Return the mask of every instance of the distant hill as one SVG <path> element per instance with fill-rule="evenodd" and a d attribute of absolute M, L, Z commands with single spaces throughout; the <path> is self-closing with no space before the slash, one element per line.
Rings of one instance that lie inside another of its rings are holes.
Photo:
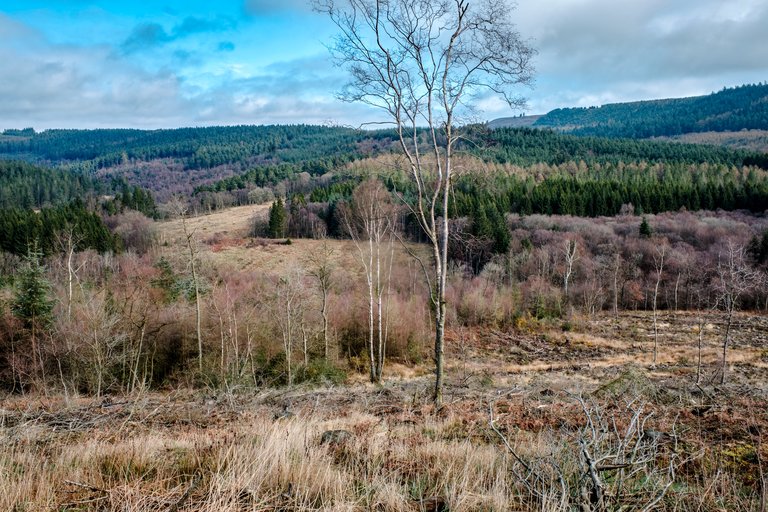
<path fill-rule="evenodd" d="M 752 149 L 764 149 L 760 143 L 745 144 L 743 138 L 733 134 L 747 130 L 768 130 L 768 83 L 726 88 L 710 95 L 675 99 L 667 99 L 609 104 L 597 107 L 556 109 L 542 116 L 530 116 L 515 118 L 500 118 L 487 123 L 490 128 L 528 126 L 536 128 L 549 128 L 577 135 L 586 135 L 603 137 L 644 138 L 662 137 Z M 689 134 L 709 133 L 729 133 L 729 136 L 683 137 Z"/>
<path fill-rule="evenodd" d="M 540 115 L 533 115 L 531 116 L 523 116 L 499 118 L 491 121 L 487 123 L 487 126 L 492 129 L 505 128 L 524 128 L 533 126 L 537 120 L 544 116 Z"/>
<path fill-rule="evenodd" d="M 734 132 L 742 130 L 768 130 L 768 84 L 756 84 L 723 89 L 719 92 L 704 96 L 610 104 L 599 107 L 556 109 L 536 120 L 533 127 L 552 128 L 579 135 L 638 138 L 671 137 L 690 133 L 713 132 Z"/>
<path fill-rule="evenodd" d="M 58 129 L 35 132 L 31 129 L 7 130 L 0 135 L 0 159 L 23 160 L 39 165 L 61 167 L 89 176 L 124 179 L 130 183 L 153 191 L 161 202 L 174 194 L 189 194 L 194 187 L 239 174 L 255 167 L 295 164 L 299 171 L 319 175 L 352 160 L 377 151 L 380 146 L 389 148 L 393 133 L 365 132 L 348 128 L 301 125 L 274 125 L 270 126 L 230 126 L 150 130 L 124 129 L 102 129 L 92 130 Z"/>

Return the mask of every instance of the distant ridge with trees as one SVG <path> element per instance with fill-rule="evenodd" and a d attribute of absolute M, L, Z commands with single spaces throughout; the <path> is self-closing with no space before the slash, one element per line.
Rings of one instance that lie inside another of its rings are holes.
<path fill-rule="evenodd" d="M 690 133 L 719 132 L 735 132 L 743 130 L 768 130 L 768 82 L 725 88 L 718 92 L 702 96 L 608 104 L 600 106 L 555 109 L 543 116 L 533 116 L 497 119 L 488 123 L 492 128 L 512 126 L 530 126 L 536 128 L 549 128 L 577 135 L 631 138 L 672 137 Z"/>

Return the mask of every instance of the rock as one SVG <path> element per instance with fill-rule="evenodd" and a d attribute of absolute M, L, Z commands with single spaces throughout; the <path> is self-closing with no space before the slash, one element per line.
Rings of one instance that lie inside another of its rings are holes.
<path fill-rule="evenodd" d="M 343 444 L 349 441 L 353 438 L 353 434 L 346 430 L 340 429 L 342 430 L 330 430 L 323 433 L 321 437 L 320 444 L 337 445 Z"/>

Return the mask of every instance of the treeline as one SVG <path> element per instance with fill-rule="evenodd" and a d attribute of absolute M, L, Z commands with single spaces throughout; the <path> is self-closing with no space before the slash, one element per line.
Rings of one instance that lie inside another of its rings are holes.
<path fill-rule="evenodd" d="M 99 214 L 87 208 L 83 201 L 77 199 L 68 204 L 43 208 L 38 211 L 16 208 L 0 209 L 0 250 L 17 255 L 25 255 L 33 248 L 37 248 L 45 254 L 52 254 L 66 250 L 65 243 L 74 243 L 77 250 L 92 249 L 101 253 L 119 251 L 122 247 L 121 238 L 110 231 Z M 64 239 L 69 237 L 69 242 Z"/>
<path fill-rule="evenodd" d="M 761 214 L 768 206 L 768 174 L 760 170 L 713 165 L 655 164 L 647 163 L 596 166 L 590 169 L 583 163 L 557 166 L 537 166 L 535 175 L 521 176 L 515 172 L 467 173 L 456 180 L 450 202 L 452 218 L 469 217 L 472 226 L 485 224 L 488 218 L 491 225 L 499 225 L 499 219 L 510 213 L 523 214 L 569 215 L 585 217 L 612 216 L 629 212 L 639 214 L 684 210 L 746 210 Z M 335 207 L 340 202 L 349 198 L 360 180 L 358 176 L 339 176 L 323 184 L 315 184 L 310 193 L 297 192 L 289 195 L 285 208 L 296 216 L 308 211 L 327 224 L 326 233 L 336 234 L 339 223 Z M 388 189 L 409 197 L 412 191 L 405 176 L 390 173 L 382 178 Z M 309 233 L 289 229 L 289 237 L 312 237 Z M 478 232 L 488 231 L 479 227 Z"/>
<path fill-rule="evenodd" d="M 608 137 L 644 138 L 710 131 L 739 131 L 745 129 L 768 129 L 768 84 L 761 83 L 728 88 L 706 96 L 610 104 L 597 107 L 555 109 L 533 123 L 537 127 L 554 128 L 575 134 Z"/>
<path fill-rule="evenodd" d="M 212 184 L 200 186 L 195 189 L 194 193 L 232 191 L 274 185 L 282 181 L 290 179 L 303 172 L 311 176 L 319 176 L 344 166 L 355 158 L 351 155 L 341 155 L 336 157 L 292 163 L 283 163 L 271 165 L 257 166 L 239 175 L 220 180 Z"/>
<path fill-rule="evenodd" d="M 579 137 L 548 130 L 541 130 L 529 128 L 503 128 L 480 133 L 483 144 L 466 144 L 465 149 L 485 160 L 512 164 L 525 167 L 540 163 L 555 165 L 583 161 L 589 166 L 637 162 L 701 164 L 705 163 L 741 166 L 755 166 L 768 169 L 768 155 L 713 146 L 627 139 L 616 139 L 596 137 Z"/>
<path fill-rule="evenodd" d="M 271 162 L 297 162 L 329 156 L 359 154 L 358 144 L 366 139 L 377 138 L 377 134 L 350 129 L 303 125 L 272 125 L 268 126 L 238 126 L 170 129 L 152 131 L 128 129 L 71 130 L 48 130 L 38 133 L 14 136 L 14 132 L 8 132 L 0 141 L 0 154 L 24 158 L 30 157 L 58 163 L 69 161 L 83 162 L 82 169 L 96 170 L 139 161 L 146 162 L 158 159 L 179 159 L 188 169 L 202 169 L 240 162 L 262 163 Z"/>
<path fill-rule="evenodd" d="M 78 198 L 105 193 L 107 189 L 104 183 L 83 173 L 66 171 L 38 166 L 19 161 L 0 161 L 0 208 L 35 208 L 66 203 Z"/>
<path fill-rule="evenodd" d="M 469 174 L 478 174 L 488 163 L 517 166 L 531 176 L 562 174 L 562 179 L 551 179 L 537 189 L 545 196 L 547 205 L 540 209 L 534 200 L 516 199 L 513 203 L 522 203 L 517 207 L 504 205 L 504 212 L 542 212 L 599 215 L 615 214 L 623 203 L 632 202 L 645 211 L 662 211 L 681 208 L 738 208 L 759 209 L 760 191 L 746 190 L 747 199 L 730 200 L 731 190 L 725 190 L 725 200 L 720 202 L 718 189 L 703 185 L 713 180 L 690 176 L 697 184 L 669 194 L 656 201 L 651 196 L 657 192 L 647 183 L 628 187 L 625 182 L 638 179 L 622 171 L 631 168 L 639 175 L 650 170 L 652 181 L 657 182 L 669 172 L 675 173 L 677 181 L 686 181 L 686 174 L 694 174 L 714 166 L 739 168 L 745 166 L 768 168 L 768 155 L 703 145 L 573 136 L 545 130 L 527 129 L 501 129 L 489 131 L 478 126 L 471 128 L 468 135 L 475 143 L 461 145 L 462 152 L 477 160 L 465 164 Z M 351 154 L 299 162 L 262 165 L 254 167 L 240 174 L 197 187 L 194 192 L 195 201 L 202 210 L 262 202 L 278 195 L 288 196 L 298 191 L 309 196 L 311 202 L 321 202 L 351 194 L 351 189 L 333 191 L 339 181 L 355 180 L 360 172 L 351 172 L 346 168 L 356 161 L 359 168 L 370 167 L 374 169 L 382 166 L 374 160 L 360 160 Z M 502 185 L 505 191 L 514 189 L 518 195 L 532 190 L 535 186 L 529 179 Z M 410 185 L 409 180 L 402 179 L 388 184 L 405 193 Z M 562 209 L 555 205 L 563 194 L 578 196 L 572 200 L 568 197 Z M 662 165 L 664 176 L 659 176 L 653 165 Z M 740 196 L 740 186 L 735 184 L 732 191 L 734 196 Z M 563 193 L 547 191 L 550 189 L 568 189 Z M 568 179 L 576 173 L 582 175 L 577 179 Z M 264 194 L 264 188 L 271 188 L 271 193 Z M 464 215 L 471 209 L 459 209 Z"/>
<path fill-rule="evenodd" d="M 72 243 L 77 251 L 91 249 L 101 252 L 116 252 L 123 249 L 125 240 L 135 249 L 143 252 L 151 241 L 146 240 L 148 218 L 158 218 L 159 211 L 152 193 L 140 187 L 130 185 L 123 179 L 95 179 L 77 172 L 41 167 L 18 161 L 0 161 L 0 250 L 17 255 L 24 255 L 35 246 L 45 254 L 66 250 L 65 243 Z"/>
<path fill-rule="evenodd" d="M 119 190 L 115 193 L 114 197 L 102 203 L 102 209 L 109 215 L 114 215 L 125 212 L 125 210 L 133 210 L 141 213 L 150 218 L 158 218 L 160 213 L 152 193 L 140 187 L 135 186 L 131 186 L 123 180 L 112 187 Z"/>
<path fill-rule="evenodd" d="M 467 215 L 476 210 L 478 203 L 492 203 L 503 213 L 535 214 L 558 214 L 588 217 L 611 216 L 620 213 L 622 206 L 632 204 L 636 213 L 656 213 L 679 210 L 746 210 L 762 213 L 768 206 L 768 174 L 754 169 L 747 170 L 719 165 L 704 165 L 692 167 L 687 165 L 639 163 L 627 165 L 611 165 L 589 169 L 584 166 L 559 166 L 551 169 L 543 179 L 537 181 L 533 176 L 523 177 L 515 175 L 467 176 L 457 181 L 454 193 L 455 213 L 460 216 Z"/>
<path fill-rule="evenodd" d="M 113 215 L 129 209 L 141 212 L 149 217 L 157 217 L 158 213 L 154 197 L 149 191 L 137 186 L 131 186 L 123 179 L 97 179 L 76 171 L 51 168 L 34 165 L 21 161 L 0 161 L 0 209 L 36 209 L 66 204 L 76 200 L 94 204 L 102 200 L 101 196 L 111 195 L 112 197 L 103 201 L 102 207 L 107 214 Z"/>

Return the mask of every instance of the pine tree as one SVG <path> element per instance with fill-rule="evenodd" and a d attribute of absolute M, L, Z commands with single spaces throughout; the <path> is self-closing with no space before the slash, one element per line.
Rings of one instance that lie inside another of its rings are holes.
<path fill-rule="evenodd" d="M 643 238 L 649 238 L 652 234 L 652 229 L 649 224 L 645 216 L 643 216 L 642 219 L 639 230 L 639 235 Z"/>
<path fill-rule="evenodd" d="M 24 322 L 27 328 L 33 328 L 37 326 L 45 326 L 50 323 L 53 306 L 53 301 L 50 297 L 50 285 L 45 276 L 45 267 L 40 263 L 41 253 L 37 250 L 36 243 L 34 248 L 30 250 L 26 259 L 26 264 L 19 277 L 19 284 L 12 305 L 12 311 L 15 316 Z"/>
<path fill-rule="evenodd" d="M 283 238 L 285 235 L 287 220 L 284 205 L 282 198 L 279 197 L 272 205 L 269 212 L 268 238 Z"/>
<path fill-rule="evenodd" d="M 38 330 L 47 328 L 51 324 L 54 301 L 50 297 L 50 285 L 45 276 L 45 269 L 40 262 L 41 255 L 36 244 L 29 250 L 25 266 L 20 274 L 16 293 L 11 306 L 13 314 L 23 322 L 25 327 L 30 331 L 31 350 L 33 360 L 39 363 L 39 377 L 44 377 L 43 358 L 38 346 L 37 337 Z"/>

